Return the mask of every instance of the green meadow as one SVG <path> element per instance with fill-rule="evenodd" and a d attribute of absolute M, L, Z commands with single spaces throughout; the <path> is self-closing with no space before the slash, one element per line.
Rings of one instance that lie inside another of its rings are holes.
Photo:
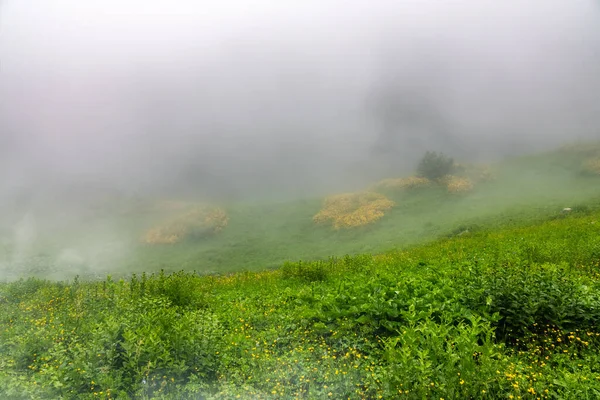
<path fill-rule="evenodd" d="M 140 243 L 139 237 L 161 217 L 136 207 L 104 220 L 91 220 L 85 233 L 71 233 L 71 240 L 89 241 L 109 227 L 129 250 L 107 262 L 71 270 L 75 277 L 64 276 L 51 260 L 65 237 L 41 237 L 35 266 L 19 265 L 20 279 L 0 283 L 0 398 L 13 399 L 343 399 L 600 399 L 600 177 L 582 168 L 587 158 L 597 155 L 598 147 L 587 144 L 492 164 L 495 179 L 477 184 L 469 193 L 453 194 L 438 186 L 384 193 L 397 204 L 380 220 L 362 227 L 336 230 L 313 222 L 312 217 L 321 209 L 323 198 L 260 204 L 222 204 L 230 220 L 226 228 L 214 235 L 162 246 Z"/>
<path fill-rule="evenodd" d="M 582 173 L 582 162 L 590 154 L 596 154 L 598 146 L 588 144 L 536 155 L 508 159 L 491 165 L 495 180 L 480 183 L 466 195 L 451 195 L 442 187 L 432 187 L 406 191 L 382 192 L 397 204 L 376 223 L 352 229 L 335 230 L 328 226 L 316 225 L 311 218 L 322 208 L 323 197 L 284 201 L 238 202 L 219 204 L 229 216 L 228 227 L 218 234 L 198 240 L 183 240 L 171 245 L 148 245 L 140 242 L 140 238 L 147 229 L 162 221 L 164 215 L 151 207 L 150 201 L 142 200 L 135 204 L 125 203 L 111 204 L 89 215 L 83 223 L 78 220 L 57 230 L 51 222 L 45 229 L 42 221 L 38 224 L 40 232 L 36 245 L 24 261 L 7 270 L 7 275 L 50 277 L 54 279 L 71 279 L 76 276 L 100 279 L 107 274 L 120 276 L 163 269 L 168 272 L 183 270 L 209 274 L 260 270 L 279 267 L 286 261 L 305 261 L 365 253 L 377 253 L 425 243 L 469 229 L 473 231 L 483 227 L 498 227 L 535 222 L 559 214 L 564 207 L 595 207 L 600 197 L 600 186 L 596 175 Z M 60 255 L 66 249 L 81 255 L 61 261 Z"/>

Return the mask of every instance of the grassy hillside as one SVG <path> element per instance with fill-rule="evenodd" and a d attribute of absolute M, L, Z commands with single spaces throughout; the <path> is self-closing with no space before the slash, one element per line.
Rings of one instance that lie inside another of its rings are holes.
<path fill-rule="evenodd" d="M 581 160 L 577 157 L 569 158 L 559 154 L 544 155 L 510 160 L 495 166 L 496 181 L 479 184 L 471 194 L 460 196 L 449 196 L 445 189 L 436 187 L 401 193 L 388 193 L 397 204 L 386 217 L 371 225 L 348 230 L 333 230 L 327 226 L 316 226 L 311 219 L 321 209 L 322 199 L 318 198 L 271 204 L 233 204 L 226 206 L 230 219 L 229 226 L 220 235 L 201 242 L 192 241 L 168 247 L 139 247 L 128 268 L 139 271 L 162 268 L 167 270 L 232 271 L 243 269 L 253 270 L 278 266 L 287 260 L 323 259 L 333 255 L 356 254 L 368 252 L 379 252 L 433 240 L 465 226 L 483 226 L 532 221 L 559 213 L 563 208 L 593 203 L 600 198 L 600 181 L 598 177 L 582 175 L 580 170 Z"/>
<path fill-rule="evenodd" d="M 577 399 L 600 398 L 600 212 L 581 210 L 524 226 L 481 230 L 406 250 L 284 265 L 281 269 L 219 276 L 202 276 L 188 273 L 140 275 L 124 280 L 53 282 L 31 279 L 0 285 L 0 397 L 8 399 L 33 398 L 253 398 L 402 398 Z"/>
<path fill-rule="evenodd" d="M 220 204 L 228 215 L 228 226 L 217 235 L 192 239 L 165 245 L 145 245 L 139 240 L 145 231 L 161 221 L 164 215 L 146 204 L 112 208 L 62 228 L 39 223 L 40 234 L 33 249 L 17 263 L 11 261 L 10 248 L 5 246 L 6 276 L 32 275 L 62 279 L 79 275 L 85 277 L 101 277 L 109 273 L 120 276 L 163 269 L 170 272 L 181 270 L 209 273 L 247 270 L 252 271 L 281 266 L 285 261 L 314 260 L 349 254 L 376 253 L 423 243 L 466 230 L 493 226 L 498 227 L 530 223 L 560 214 L 563 208 L 583 205 L 593 208 L 600 203 L 600 179 L 597 175 L 581 173 L 585 158 L 599 154 L 598 145 L 585 144 L 538 155 L 509 159 L 491 166 L 495 177 L 493 181 L 480 183 L 469 193 L 454 195 L 437 186 L 407 191 L 385 193 L 397 205 L 377 222 L 363 227 L 335 230 L 329 226 L 314 224 L 313 217 L 322 208 L 323 198 L 313 198 L 282 202 Z"/>

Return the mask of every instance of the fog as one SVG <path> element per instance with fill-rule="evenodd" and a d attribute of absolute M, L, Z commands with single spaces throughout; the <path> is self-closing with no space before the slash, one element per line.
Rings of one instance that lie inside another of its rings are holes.
<path fill-rule="evenodd" d="M 341 187 L 410 168 L 425 150 L 441 150 L 455 156 L 489 160 L 507 154 L 548 148 L 566 140 L 597 135 L 600 116 L 600 8 L 596 2 L 579 0 L 479 1 L 308 1 L 293 5 L 267 0 L 248 2 L 230 0 L 218 2 L 11 0 L 2 2 L 0 21 L 0 123 L 4 193 L 34 189 L 36 194 L 62 186 L 82 183 L 141 193 L 171 191 L 239 198 L 246 194 L 307 193 L 336 185 Z"/>

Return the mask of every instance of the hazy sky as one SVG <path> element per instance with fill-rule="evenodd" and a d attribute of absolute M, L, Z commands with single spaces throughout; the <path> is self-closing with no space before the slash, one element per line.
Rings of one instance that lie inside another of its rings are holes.
<path fill-rule="evenodd" d="M 318 0 L 293 1 L 261 0 L 251 1 L 6 0 L 0 2 L 0 149 L 4 162 L 4 185 L 50 185 L 68 182 L 110 182 L 121 187 L 160 188 L 188 183 L 234 196 L 247 190 L 297 190 L 383 174 L 412 165 L 426 149 L 441 150 L 457 156 L 503 154 L 547 147 L 567 139 L 600 136 L 600 5 L 594 0 L 409 0 L 350 1 Z"/>

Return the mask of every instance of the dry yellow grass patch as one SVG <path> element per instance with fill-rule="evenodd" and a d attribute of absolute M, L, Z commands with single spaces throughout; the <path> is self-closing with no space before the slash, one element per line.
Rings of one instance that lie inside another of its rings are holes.
<path fill-rule="evenodd" d="M 382 180 L 375 184 L 374 188 L 378 189 L 397 190 L 405 190 L 428 187 L 433 183 L 428 179 L 423 177 L 410 176 L 412 177 L 400 178 L 391 178 Z"/>
<path fill-rule="evenodd" d="M 456 163 L 454 169 L 456 174 L 460 176 L 464 177 L 470 180 L 474 183 L 492 181 L 496 178 L 492 169 L 489 165 L 481 164 L 464 164 Z"/>
<path fill-rule="evenodd" d="M 597 175 L 600 175 L 600 158 L 593 158 L 586 160 L 583 164 L 583 169 L 585 172 Z"/>
<path fill-rule="evenodd" d="M 450 175 L 442 179 L 441 183 L 445 185 L 449 193 L 458 194 L 463 193 L 467 193 L 473 190 L 474 186 L 473 182 L 468 178 Z"/>
<path fill-rule="evenodd" d="M 356 227 L 370 224 L 375 222 L 385 215 L 385 211 L 391 209 L 395 204 L 382 194 L 371 192 L 363 192 L 361 193 L 350 193 L 337 195 L 326 198 L 324 204 L 323 209 L 313 217 L 314 222 L 319 224 L 326 223 L 331 223 L 335 229 Z"/>
<path fill-rule="evenodd" d="M 188 208 L 185 212 L 165 221 L 164 223 L 150 229 L 146 232 L 142 238 L 142 242 L 149 244 L 172 244 L 180 242 L 188 237 L 209 235 L 217 233 L 223 230 L 227 225 L 229 220 L 225 211 L 221 208 L 202 205 L 195 205 Z"/>

